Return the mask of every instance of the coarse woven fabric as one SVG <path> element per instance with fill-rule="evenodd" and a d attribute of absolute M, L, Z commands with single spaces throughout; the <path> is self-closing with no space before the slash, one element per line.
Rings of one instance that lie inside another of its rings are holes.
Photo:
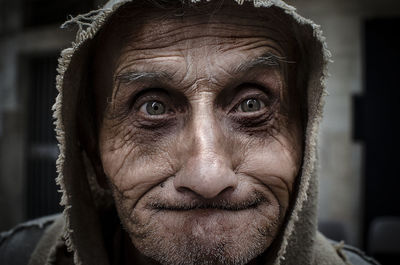
<path fill-rule="evenodd" d="M 93 176 L 93 172 L 79 143 L 77 133 L 78 94 L 87 84 L 87 74 L 91 44 L 102 27 L 110 18 L 115 13 L 130 1 L 111 0 L 103 8 L 72 18 L 62 26 L 77 25 L 79 30 L 71 47 L 62 51 L 58 66 L 57 87 L 59 93 L 53 108 L 60 153 L 57 163 L 57 182 L 62 192 L 61 203 L 64 207 L 63 216 L 55 224 L 58 228 L 50 227 L 51 235 L 47 232 L 36 248 L 32 256 L 31 264 L 53 264 L 106 265 L 110 263 L 103 239 L 100 212 L 110 199 L 110 194 L 99 187 Z M 288 213 L 288 218 L 270 250 L 267 264 L 276 265 L 289 265 L 310 264 L 317 265 L 350 264 L 342 248 L 334 245 L 317 232 L 317 220 L 316 213 L 318 180 L 316 175 L 318 126 L 321 120 L 325 94 L 324 80 L 327 74 L 326 66 L 331 57 L 319 26 L 296 13 L 296 9 L 280 0 L 249 0 L 258 8 L 274 8 L 276 13 L 291 22 L 305 62 L 308 68 L 307 85 L 307 121 L 304 138 L 305 144 L 302 169 L 293 198 L 294 202 Z M 68 259 L 62 253 L 65 247 L 74 254 Z M 236 0 L 238 5 L 242 5 L 245 0 Z M 35 259 L 38 254 L 46 258 Z M 47 254 L 41 253 L 47 248 Z"/>

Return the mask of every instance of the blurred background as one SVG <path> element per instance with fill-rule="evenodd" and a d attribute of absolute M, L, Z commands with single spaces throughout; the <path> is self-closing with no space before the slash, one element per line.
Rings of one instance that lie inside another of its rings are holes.
<path fill-rule="evenodd" d="M 322 232 L 331 237 L 359 247 L 373 254 L 385 264 L 390 264 L 385 258 L 400 254 L 400 141 L 398 108 L 400 104 L 400 0 L 291 0 L 286 1 L 296 6 L 299 13 L 321 25 L 334 61 L 329 67 L 331 76 L 327 80 L 328 96 L 325 111 L 325 115 L 320 133 L 320 162 L 319 225 Z M 71 15 L 76 15 L 101 6 L 105 2 L 101 0 L 0 0 L 0 231 L 11 228 L 21 221 L 60 211 L 59 196 L 55 182 L 55 162 L 58 152 L 53 130 L 51 108 L 56 94 L 55 83 L 57 60 L 60 50 L 69 46 L 74 37 L 74 30 L 60 30 L 58 26 Z"/>

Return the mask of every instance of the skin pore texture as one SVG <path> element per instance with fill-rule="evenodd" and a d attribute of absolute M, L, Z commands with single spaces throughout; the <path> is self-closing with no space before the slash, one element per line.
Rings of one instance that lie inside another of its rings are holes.
<path fill-rule="evenodd" d="M 302 156 L 302 128 L 300 104 L 296 97 L 296 47 L 288 25 L 270 9 L 256 9 L 249 5 L 239 6 L 233 2 L 217 6 L 209 4 L 172 10 L 132 6 L 118 13 L 100 35 L 93 62 L 95 101 L 97 116 L 97 148 L 99 152 L 97 161 L 98 177 L 104 175 L 112 192 L 120 219 L 130 239 L 132 252 L 128 259 L 143 256 L 164 264 L 246 264 L 252 262 L 272 244 L 280 230 L 290 203 L 295 181 L 301 166 Z"/>

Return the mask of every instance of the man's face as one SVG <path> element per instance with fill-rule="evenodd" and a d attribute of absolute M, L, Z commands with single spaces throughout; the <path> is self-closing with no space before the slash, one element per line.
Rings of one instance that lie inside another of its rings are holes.
<path fill-rule="evenodd" d="M 100 52 L 97 64 L 95 87 L 108 95 L 97 95 L 97 102 L 108 102 L 101 120 L 99 135 L 99 147 L 102 166 L 111 186 L 120 218 L 135 247 L 143 254 L 165 264 L 244 264 L 265 251 L 276 237 L 288 208 L 294 181 L 301 165 L 302 143 L 300 116 L 293 108 L 289 93 L 296 83 L 295 63 L 293 62 L 294 44 L 286 35 L 288 31 L 280 21 L 274 19 L 270 10 L 228 5 L 208 15 L 189 9 L 182 14 L 155 9 L 139 12 L 129 18 L 130 22 L 120 26 L 121 38 L 112 37 Z"/>

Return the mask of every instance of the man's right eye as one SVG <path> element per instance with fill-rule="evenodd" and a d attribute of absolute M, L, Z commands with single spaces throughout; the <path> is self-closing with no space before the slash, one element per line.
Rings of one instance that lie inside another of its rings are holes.
<path fill-rule="evenodd" d="M 141 112 L 146 114 L 149 115 L 160 115 L 165 114 L 166 110 L 165 106 L 162 102 L 153 100 L 152 101 L 148 101 L 141 105 L 140 110 Z"/>

